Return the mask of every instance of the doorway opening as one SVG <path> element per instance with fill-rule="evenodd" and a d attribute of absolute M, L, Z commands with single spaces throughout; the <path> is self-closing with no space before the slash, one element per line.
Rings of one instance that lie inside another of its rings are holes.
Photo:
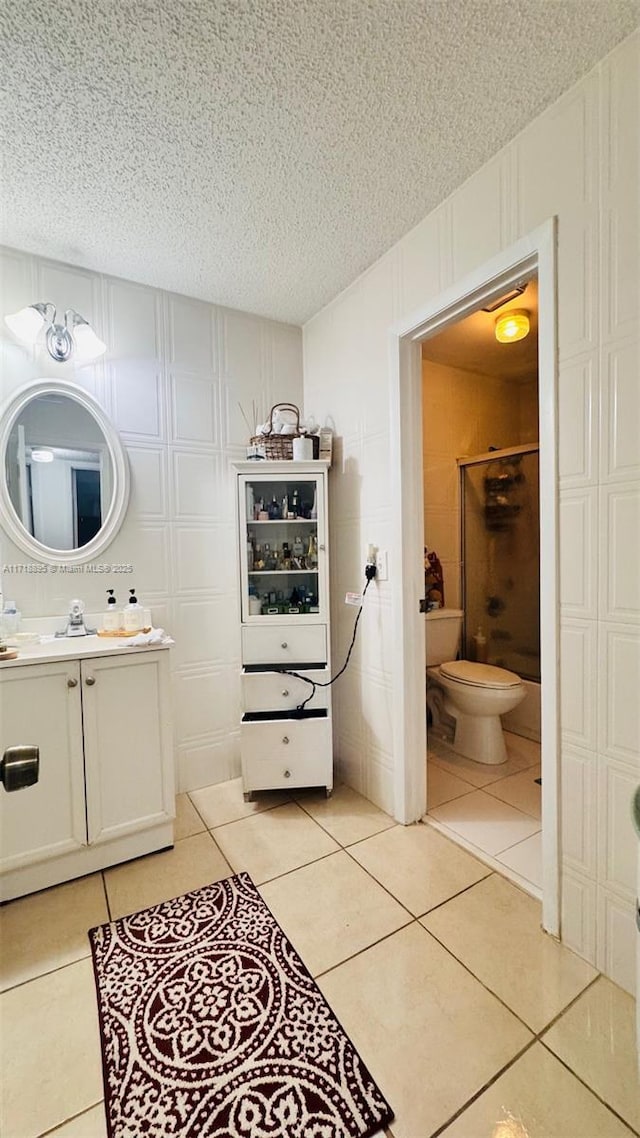
<path fill-rule="evenodd" d="M 424 618 L 420 614 L 420 602 L 424 597 L 424 502 L 422 432 L 422 343 L 476 310 L 488 307 L 516 285 L 538 276 L 538 334 L 540 494 L 540 627 L 542 795 L 542 927 L 555 935 L 560 934 L 558 847 L 559 787 L 558 746 L 559 720 L 558 577 L 557 535 L 556 350 L 556 249 L 555 220 L 550 220 L 434 299 L 410 319 L 395 327 L 390 336 L 391 420 L 390 439 L 393 500 L 399 504 L 394 519 L 394 560 L 391 584 L 395 635 L 393 649 L 394 694 L 395 818 L 404 823 L 416 822 L 429 810 L 426 773 L 425 654 Z"/>
<path fill-rule="evenodd" d="M 493 302 L 465 316 L 421 342 L 423 428 L 427 749 L 427 815 L 422 819 L 540 899 L 542 895 L 540 697 L 538 322 L 538 287 L 535 275 Z M 528 332 L 512 342 L 499 342 L 495 333 L 513 311 L 527 316 Z M 444 675 L 453 661 L 464 660 L 465 684 L 455 692 Z M 458 694 L 472 699 L 474 715 L 463 717 Z"/>

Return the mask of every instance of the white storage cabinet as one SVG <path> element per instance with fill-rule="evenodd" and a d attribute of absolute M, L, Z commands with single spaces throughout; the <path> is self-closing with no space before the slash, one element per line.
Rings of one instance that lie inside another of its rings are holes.
<path fill-rule="evenodd" d="M 302 712 L 297 710 L 314 690 L 305 680 L 286 674 L 290 670 L 324 685 L 330 680 L 329 573 L 327 498 L 328 464 L 323 462 L 261 461 L 236 464 L 241 602 L 242 695 L 241 748 L 243 788 L 246 801 L 258 790 L 318 786 L 330 796 L 333 786 L 333 762 L 330 687 L 318 687 Z"/>
<path fill-rule="evenodd" d="M 40 754 L 39 780 L 33 786 L 9 793 L 0 792 L 1 857 L 0 862 L 0 900 L 10 899 L 173 844 L 175 800 L 167 650 L 131 651 L 129 655 L 59 660 L 3 669 L 0 673 L 0 741 L 2 749 L 25 744 L 37 744 Z"/>

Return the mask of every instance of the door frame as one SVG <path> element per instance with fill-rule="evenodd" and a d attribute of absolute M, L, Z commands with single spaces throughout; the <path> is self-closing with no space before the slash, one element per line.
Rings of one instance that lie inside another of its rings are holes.
<path fill-rule="evenodd" d="M 419 820 L 427 809 L 424 618 L 418 619 L 420 598 L 424 595 L 423 555 L 422 378 L 421 341 L 499 296 L 524 277 L 537 272 L 539 297 L 540 589 L 543 897 L 543 927 L 555 936 L 560 934 L 559 859 L 559 602 L 557 415 L 557 328 L 556 219 L 549 220 L 438 295 L 391 330 L 389 341 L 390 397 L 390 455 L 392 498 L 398 505 L 394 518 L 393 570 L 391 584 L 394 637 L 393 737 L 395 760 L 394 792 L 396 820 L 406 824 Z"/>

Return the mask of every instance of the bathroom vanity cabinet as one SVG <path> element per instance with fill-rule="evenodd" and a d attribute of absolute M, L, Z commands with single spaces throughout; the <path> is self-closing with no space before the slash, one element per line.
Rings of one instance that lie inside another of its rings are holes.
<path fill-rule="evenodd" d="M 39 780 L 33 786 L 9 793 L 0 790 L 1 859 L 0 864 L 0 899 L 6 900 L 172 845 L 175 800 L 167 649 L 160 647 L 122 650 L 91 648 L 84 641 L 76 656 L 69 641 L 51 647 L 50 657 L 30 663 L 28 654 L 0 668 L 0 750 L 16 745 L 36 744 L 40 753 Z"/>
<path fill-rule="evenodd" d="M 242 715 L 241 726 L 241 750 L 243 789 L 248 801 L 255 790 L 318 786 L 331 793 L 333 785 L 333 765 L 330 687 L 313 688 L 307 679 L 325 685 L 332 675 L 330 666 L 327 495 L 328 464 L 322 462 L 252 461 L 236 464 L 241 600 Z"/>

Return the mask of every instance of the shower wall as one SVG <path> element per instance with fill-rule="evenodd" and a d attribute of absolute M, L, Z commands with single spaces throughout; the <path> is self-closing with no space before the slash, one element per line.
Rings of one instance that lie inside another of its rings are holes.
<path fill-rule="evenodd" d="M 489 663 L 509 669 L 530 680 L 540 681 L 539 566 L 539 457 L 537 452 L 495 458 L 489 462 L 472 463 L 461 467 L 463 538 L 464 659 L 482 658 L 477 654 L 476 633 L 480 628 L 487 639 L 481 654 Z"/>
<path fill-rule="evenodd" d="M 425 545 L 437 552 L 443 567 L 446 606 L 458 608 L 462 606 L 460 501 L 458 457 L 481 454 L 491 447 L 508 447 L 538 441 L 537 377 L 516 382 L 423 360 L 423 460 Z"/>

